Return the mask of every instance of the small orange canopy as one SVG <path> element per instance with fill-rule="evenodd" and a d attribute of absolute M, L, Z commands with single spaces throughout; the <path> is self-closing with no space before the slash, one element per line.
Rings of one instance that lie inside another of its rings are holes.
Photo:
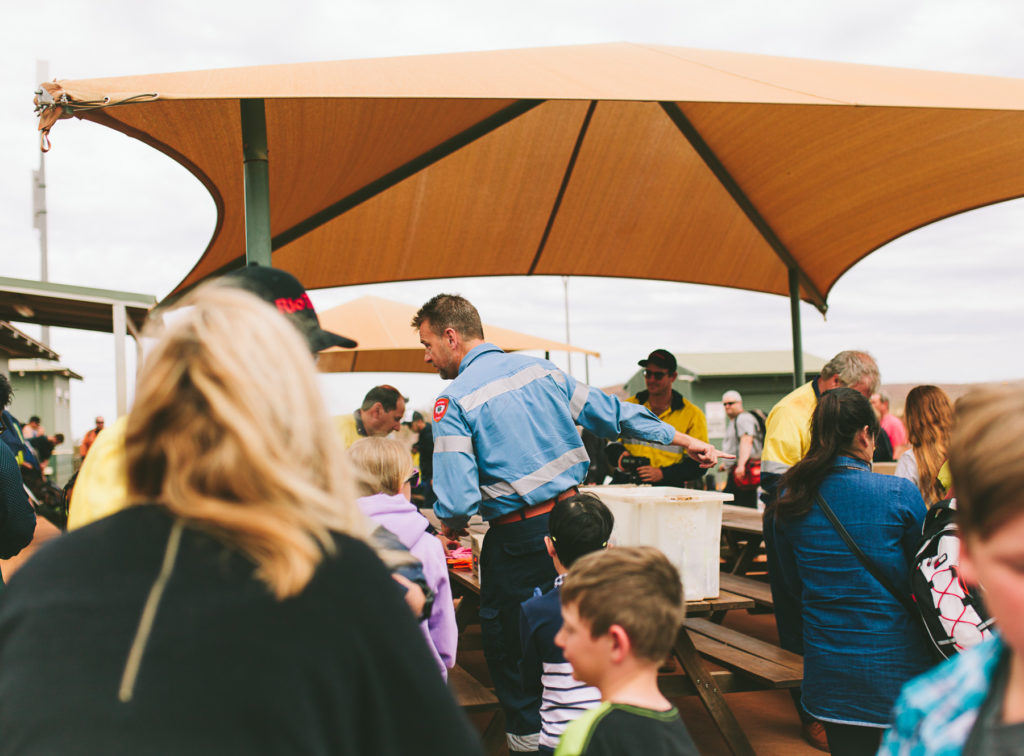
<path fill-rule="evenodd" d="M 410 324 L 417 311 L 417 307 L 372 296 L 365 296 L 320 313 L 319 318 L 322 327 L 329 331 L 343 333 L 357 341 L 359 346 L 354 349 L 332 348 L 319 353 L 318 369 L 322 372 L 415 372 L 434 373 L 435 369 L 423 361 L 424 349 Z M 600 356 L 598 352 L 485 324 L 484 337 L 505 351 L 535 350 L 540 351 L 568 351 Z"/>
<path fill-rule="evenodd" d="M 273 264 L 294 273 L 308 288 L 439 277 L 540 274 L 593 275 L 686 281 L 786 294 L 790 269 L 799 272 L 803 297 L 824 311 L 826 295 L 843 272 L 879 246 L 915 228 L 958 212 L 1024 195 L 1024 81 L 625 43 L 288 65 L 52 83 L 45 120 L 72 113 L 139 138 L 183 164 L 205 184 L 217 205 L 218 221 L 208 248 L 178 289 L 241 263 L 245 250 L 240 99 L 263 99 L 267 123 Z"/>

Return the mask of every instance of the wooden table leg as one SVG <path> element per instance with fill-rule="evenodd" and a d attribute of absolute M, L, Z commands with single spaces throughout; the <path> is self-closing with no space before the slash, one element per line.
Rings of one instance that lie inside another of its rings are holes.
<path fill-rule="evenodd" d="M 503 756 L 508 754 L 504 712 L 499 708 L 495 713 L 487 727 L 482 738 L 483 748 L 485 756 Z"/>
<path fill-rule="evenodd" d="M 479 624 L 479 607 L 480 605 L 479 596 L 468 591 L 464 591 L 463 595 L 456 610 L 455 615 L 458 632 L 461 636 L 467 626 L 473 624 Z"/>
<path fill-rule="evenodd" d="M 674 654 L 692 682 L 705 707 L 711 716 L 734 756 L 755 756 L 754 750 L 731 710 L 726 703 L 722 693 L 697 652 L 685 628 L 679 631 L 674 649 Z"/>

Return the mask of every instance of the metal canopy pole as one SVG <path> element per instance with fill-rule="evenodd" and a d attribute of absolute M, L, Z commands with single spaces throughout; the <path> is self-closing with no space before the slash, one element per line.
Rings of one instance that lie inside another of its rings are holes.
<path fill-rule="evenodd" d="M 246 247 L 246 262 L 271 266 L 271 248 L 269 181 L 267 135 L 264 101 L 260 99 L 241 99 L 240 103 L 241 109 L 241 129 L 243 145 Z"/>
<path fill-rule="evenodd" d="M 802 333 L 800 315 L 800 272 L 792 266 L 789 270 L 789 284 L 792 334 L 794 369 L 794 389 L 804 384 L 804 372 L 802 342 Z"/>
<path fill-rule="evenodd" d="M 117 416 L 122 418 L 127 412 L 126 348 L 127 330 L 126 306 L 122 303 L 115 303 L 112 307 L 112 331 L 114 336 L 115 356 L 115 379 Z"/>

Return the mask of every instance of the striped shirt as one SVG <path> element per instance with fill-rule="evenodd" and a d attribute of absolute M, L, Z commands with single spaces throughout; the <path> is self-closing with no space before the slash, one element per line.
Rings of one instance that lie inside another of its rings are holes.
<path fill-rule="evenodd" d="M 560 648 L 553 641 L 561 626 L 560 586 L 564 576 L 558 576 L 554 589 L 544 594 L 539 593 L 521 605 L 521 624 L 520 633 L 523 649 L 523 659 L 520 664 L 524 688 L 530 693 L 541 693 L 541 728 L 539 744 L 541 752 L 553 752 L 567 725 L 586 711 L 600 704 L 601 696 L 600 691 L 573 678 L 572 666 L 565 659 Z"/>

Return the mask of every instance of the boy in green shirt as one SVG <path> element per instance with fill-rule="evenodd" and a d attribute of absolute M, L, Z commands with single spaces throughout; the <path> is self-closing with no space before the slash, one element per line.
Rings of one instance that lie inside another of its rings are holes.
<path fill-rule="evenodd" d="M 580 716 L 566 728 L 554 756 L 604 756 L 639 753 L 649 756 L 696 756 L 698 752 L 676 708 L 660 693 L 657 683 L 657 671 L 669 653 L 683 619 L 683 593 L 679 573 L 661 552 L 651 547 L 621 547 L 587 554 L 573 565 L 561 587 L 563 625 L 556 638 L 577 679 L 601 690 L 602 704 Z"/>

